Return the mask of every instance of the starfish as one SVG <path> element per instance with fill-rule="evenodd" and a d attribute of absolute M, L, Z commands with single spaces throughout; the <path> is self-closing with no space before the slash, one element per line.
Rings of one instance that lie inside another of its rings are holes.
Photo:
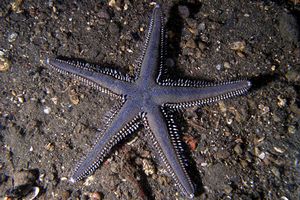
<path fill-rule="evenodd" d="M 196 106 L 201 106 L 232 97 L 243 94 L 251 87 L 251 83 L 246 80 L 233 81 L 217 83 L 204 82 L 199 80 L 179 79 L 168 78 L 167 71 L 164 66 L 164 51 L 165 37 L 163 23 L 163 17 L 160 5 L 156 4 L 153 11 L 145 44 L 141 56 L 138 60 L 136 69 L 136 74 L 134 77 L 109 68 L 105 68 L 77 61 L 67 61 L 56 58 L 48 58 L 46 61 L 47 65 L 58 72 L 79 80 L 86 85 L 90 86 L 99 91 L 119 99 L 120 103 L 110 114 L 104 128 L 96 140 L 94 145 L 88 154 L 79 162 L 70 179 L 72 183 L 82 179 L 96 170 L 108 155 L 113 147 L 141 127 L 145 128 L 154 148 L 168 172 L 184 196 L 190 198 L 194 198 L 195 188 L 187 172 L 186 163 L 183 153 L 184 150 L 179 131 L 170 110 L 180 110 Z"/>

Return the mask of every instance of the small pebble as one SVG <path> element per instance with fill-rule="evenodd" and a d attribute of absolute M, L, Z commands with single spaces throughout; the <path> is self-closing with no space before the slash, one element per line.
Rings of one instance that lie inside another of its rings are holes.
<path fill-rule="evenodd" d="M 227 138 L 228 137 L 232 135 L 231 134 L 229 131 L 225 131 L 224 134 Z"/>
<path fill-rule="evenodd" d="M 224 101 L 219 101 L 218 104 L 220 109 L 222 113 L 225 113 L 227 110 L 226 105 L 225 107 Z"/>
<path fill-rule="evenodd" d="M 200 37 L 201 41 L 207 43 L 205 44 L 209 43 L 209 37 L 207 35 L 203 34 L 201 34 Z"/>
<path fill-rule="evenodd" d="M 223 63 L 224 68 L 229 69 L 230 67 L 230 63 L 228 62 L 224 62 L 224 65 Z"/>
<path fill-rule="evenodd" d="M 51 108 L 47 106 L 43 109 L 43 112 L 46 114 L 50 114 L 51 110 Z"/>
<path fill-rule="evenodd" d="M 57 97 L 53 97 L 52 99 L 51 97 L 51 100 L 56 106 L 58 102 L 58 98 Z"/>
<path fill-rule="evenodd" d="M 262 160 L 266 157 L 266 153 L 261 151 L 260 151 L 258 147 L 255 147 L 254 150 L 254 155 Z"/>
<path fill-rule="evenodd" d="M 17 98 L 19 103 L 24 103 L 24 97 L 20 96 L 18 97 Z"/>
<path fill-rule="evenodd" d="M 200 23 L 198 26 L 198 30 L 202 32 L 203 31 L 205 30 L 206 26 L 204 22 Z"/>
<path fill-rule="evenodd" d="M 24 0 L 13 0 L 15 1 L 11 3 L 11 7 L 12 11 L 16 13 L 20 13 L 23 12 L 22 7 L 23 2 L 24 4 Z"/>
<path fill-rule="evenodd" d="M 198 48 L 202 51 L 204 51 L 207 47 L 206 43 L 201 41 L 198 43 Z"/>
<path fill-rule="evenodd" d="M 267 155 L 263 152 L 261 152 L 258 156 L 262 161 L 265 157 Z"/>
<path fill-rule="evenodd" d="M 12 33 L 8 36 L 8 42 L 10 42 L 11 43 L 15 41 L 18 35 L 18 34 L 14 32 Z"/>
<path fill-rule="evenodd" d="M 274 167 L 273 166 L 271 170 L 274 175 L 278 178 L 280 178 L 280 170 L 279 172 L 278 168 Z"/>
<path fill-rule="evenodd" d="M 110 165 L 110 170 L 114 173 L 118 173 L 119 169 L 119 167 L 116 162 L 112 162 Z"/>
<path fill-rule="evenodd" d="M 248 162 L 245 160 L 240 160 L 240 163 L 243 168 L 246 168 L 248 166 Z"/>
<path fill-rule="evenodd" d="M 53 150 L 54 152 L 54 147 L 55 147 L 53 143 L 48 143 L 45 147 L 45 149 L 52 152 Z"/>
<path fill-rule="evenodd" d="M 124 7 L 123 8 L 124 11 L 128 10 L 128 4 L 127 3 L 125 3 Z M 126 2 L 126 1 L 125 1 Z"/>
<path fill-rule="evenodd" d="M 296 127 L 292 125 L 288 126 L 288 133 L 291 134 L 295 134 L 296 132 Z"/>
<path fill-rule="evenodd" d="M 234 150 L 238 156 L 239 155 L 242 153 L 242 149 L 240 145 L 241 144 L 237 144 L 234 148 Z"/>
<path fill-rule="evenodd" d="M 221 64 L 217 64 L 216 67 L 217 70 L 221 70 L 222 66 Z"/>
<path fill-rule="evenodd" d="M 195 47 L 196 49 L 196 44 L 194 40 L 192 39 L 188 40 L 185 44 L 185 47 L 194 49 Z"/>
<path fill-rule="evenodd" d="M 60 180 L 63 181 L 68 181 L 69 180 L 68 177 L 61 177 Z"/>
<path fill-rule="evenodd" d="M 259 104 L 258 107 L 262 112 L 263 115 L 269 113 L 270 109 L 268 106 L 264 106 L 263 104 Z"/>
<path fill-rule="evenodd" d="M 114 8 L 119 11 L 121 10 L 120 6 L 116 4 L 118 3 L 114 0 L 110 0 L 108 3 L 109 6 Z"/>
<path fill-rule="evenodd" d="M 276 70 L 276 66 L 274 65 L 272 65 L 271 68 L 272 71 L 275 71 Z"/>
<path fill-rule="evenodd" d="M 90 200 L 102 200 L 102 196 L 101 193 L 97 192 L 94 192 L 90 193 L 89 197 L 90 195 Z"/>
<path fill-rule="evenodd" d="M 200 164 L 203 168 L 204 167 L 208 165 L 209 164 L 205 162 Z"/>

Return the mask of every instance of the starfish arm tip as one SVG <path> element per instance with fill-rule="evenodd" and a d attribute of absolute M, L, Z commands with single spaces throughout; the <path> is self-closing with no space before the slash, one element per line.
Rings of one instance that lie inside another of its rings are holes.
<path fill-rule="evenodd" d="M 252 85 L 251 81 L 247 81 L 249 87 L 253 86 Z"/>
<path fill-rule="evenodd" d="M 191 194 L 189 194 L 188 198 L 191 199 L 193 199 L 195 196 L 193 193 Z"/>
<path fill-rule="evenodd" d="M 194 195 L 195 191 L 194 184 L 189 185 L 192 187 L 188 188 L 185 188 L 185 191 L 182 193 L 189 199 L 194 199 L 195 195 L 195 193 Z"/>
<path fill-rule="evenodd" d="M 50 58 L 46 58 L 45 63 L 48 64 L 49 64 L 50 60 Z"/>

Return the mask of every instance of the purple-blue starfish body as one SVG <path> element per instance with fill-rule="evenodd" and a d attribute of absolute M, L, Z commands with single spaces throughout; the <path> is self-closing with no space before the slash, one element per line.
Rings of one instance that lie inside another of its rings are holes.
<path fill-rule="evenodd" d="M 120 105 L 111 113 L 105 127 L 93 146 L 91 150 L 81 162 L 76 167 L 70 179 L 71 183 L 82 179 L 92 173 L 103 161 L 114 146 L 129 135 L 136 131 L 139 127 L 145 127 L 147 134 L 151 139 L 156 152 L 161 159 L 167 170 L 182 193 L 189 198 L 193 198 L 195 190 L 192 182 L 187 172 L 185 162 L 183 158 L 183 149 L 178 130 L 173 117 L 168 111 L 174 109 L 183 109 L 195 106 L 200 106 L 245 93 L 251 86 L 250 82 L 246 80 L 217 83 L 209 83 L 201 81 L 181 79 L 174 80 L 170 78 L 166 78 L 167 71 L 164 67 L 164 35 L 162 11 L 159 5 L 155 5 L 150 23 L 149 30 L 142 55 L 138 61 L 137 72 L 137 76 L 133 78 L 129 76 L 108 68 L 103 68 L 77 62 L 70 62 L 57 59 L 47 59 L 47 64 L 52 68 L 60 73 L 68 75 L 73 78 L 80 80 L 85 84 L 93 87 L 102 92 L 115 97 L 121 101 Z"/>

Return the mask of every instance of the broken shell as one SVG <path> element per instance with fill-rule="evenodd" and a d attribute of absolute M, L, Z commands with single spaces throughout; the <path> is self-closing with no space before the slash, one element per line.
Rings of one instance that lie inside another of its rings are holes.
<path fill-rule="evenodd" d="M 0 58 L 0 72 L 4 72 L 8 70 L 9 69 L 11 64 L 9 60 L 7 58 L 1 57 Z"/>
<path fill-rule="evenodd" d="M 36 198 L 38 195 L 40 191 L 40 188 L 38 187 L 33 187 L 31 192 L 23 199 L 26 200 L 32 200 L 36 199 Z"/>
<path fill-rule="evenodd" d="M 69 97 L 71 102 L 73 103 L 71 104 L 77 105 L 80 101 L 79 96 L 73 88 L 69 93 Z"/>
<path fill-rule="evenodd" d="M 184 138 L 183 139 L 187 144 L 188 146 L 191 151 L 195 151 L 197 147 L 198 140 L 195 138 L 191 136 L 187 135 L 186 135 L 182 137 Z"/>
<path fill-rule="evenodd" d="M 276 147 L 273 147 L 276 152 L 280 153 L 284 153 L 284 150 L 280 148 Z"/>
<path fill-rule="evenodd" d="M 241 52 L 243 52 L 245 48 L 246 44 L 244 41 L 237 41 L 235 42 L 234 42 L 229 45 L 230 49 Z"/>
<path fill-rule="evenodd" d="M 17 187 L 16 187 L 7 191 L 6 194 L 6 198 L 17 199 L 30 200 L 34 200 L 39 195 L 40 189 L 41 188 L 34 186 L 33 188 L 32 185 L 22 185 Z"/>
<path fill-rule="evenodd" d="M 146 175 L 149 176 L 155 174 L 156 169 L 155 168 L 153 164 L 150 160 L 144 159 L 142 160 L 143 168 L 143 169 Z"/>
<path fill-rule="evenodd" d="M 278 96 L 277 97 L 278 100 L 277 105 L 281 108 L 285 106 L 287 102 L 287 100 L 283 98 L 282 99 L 280 95 Z"/>

